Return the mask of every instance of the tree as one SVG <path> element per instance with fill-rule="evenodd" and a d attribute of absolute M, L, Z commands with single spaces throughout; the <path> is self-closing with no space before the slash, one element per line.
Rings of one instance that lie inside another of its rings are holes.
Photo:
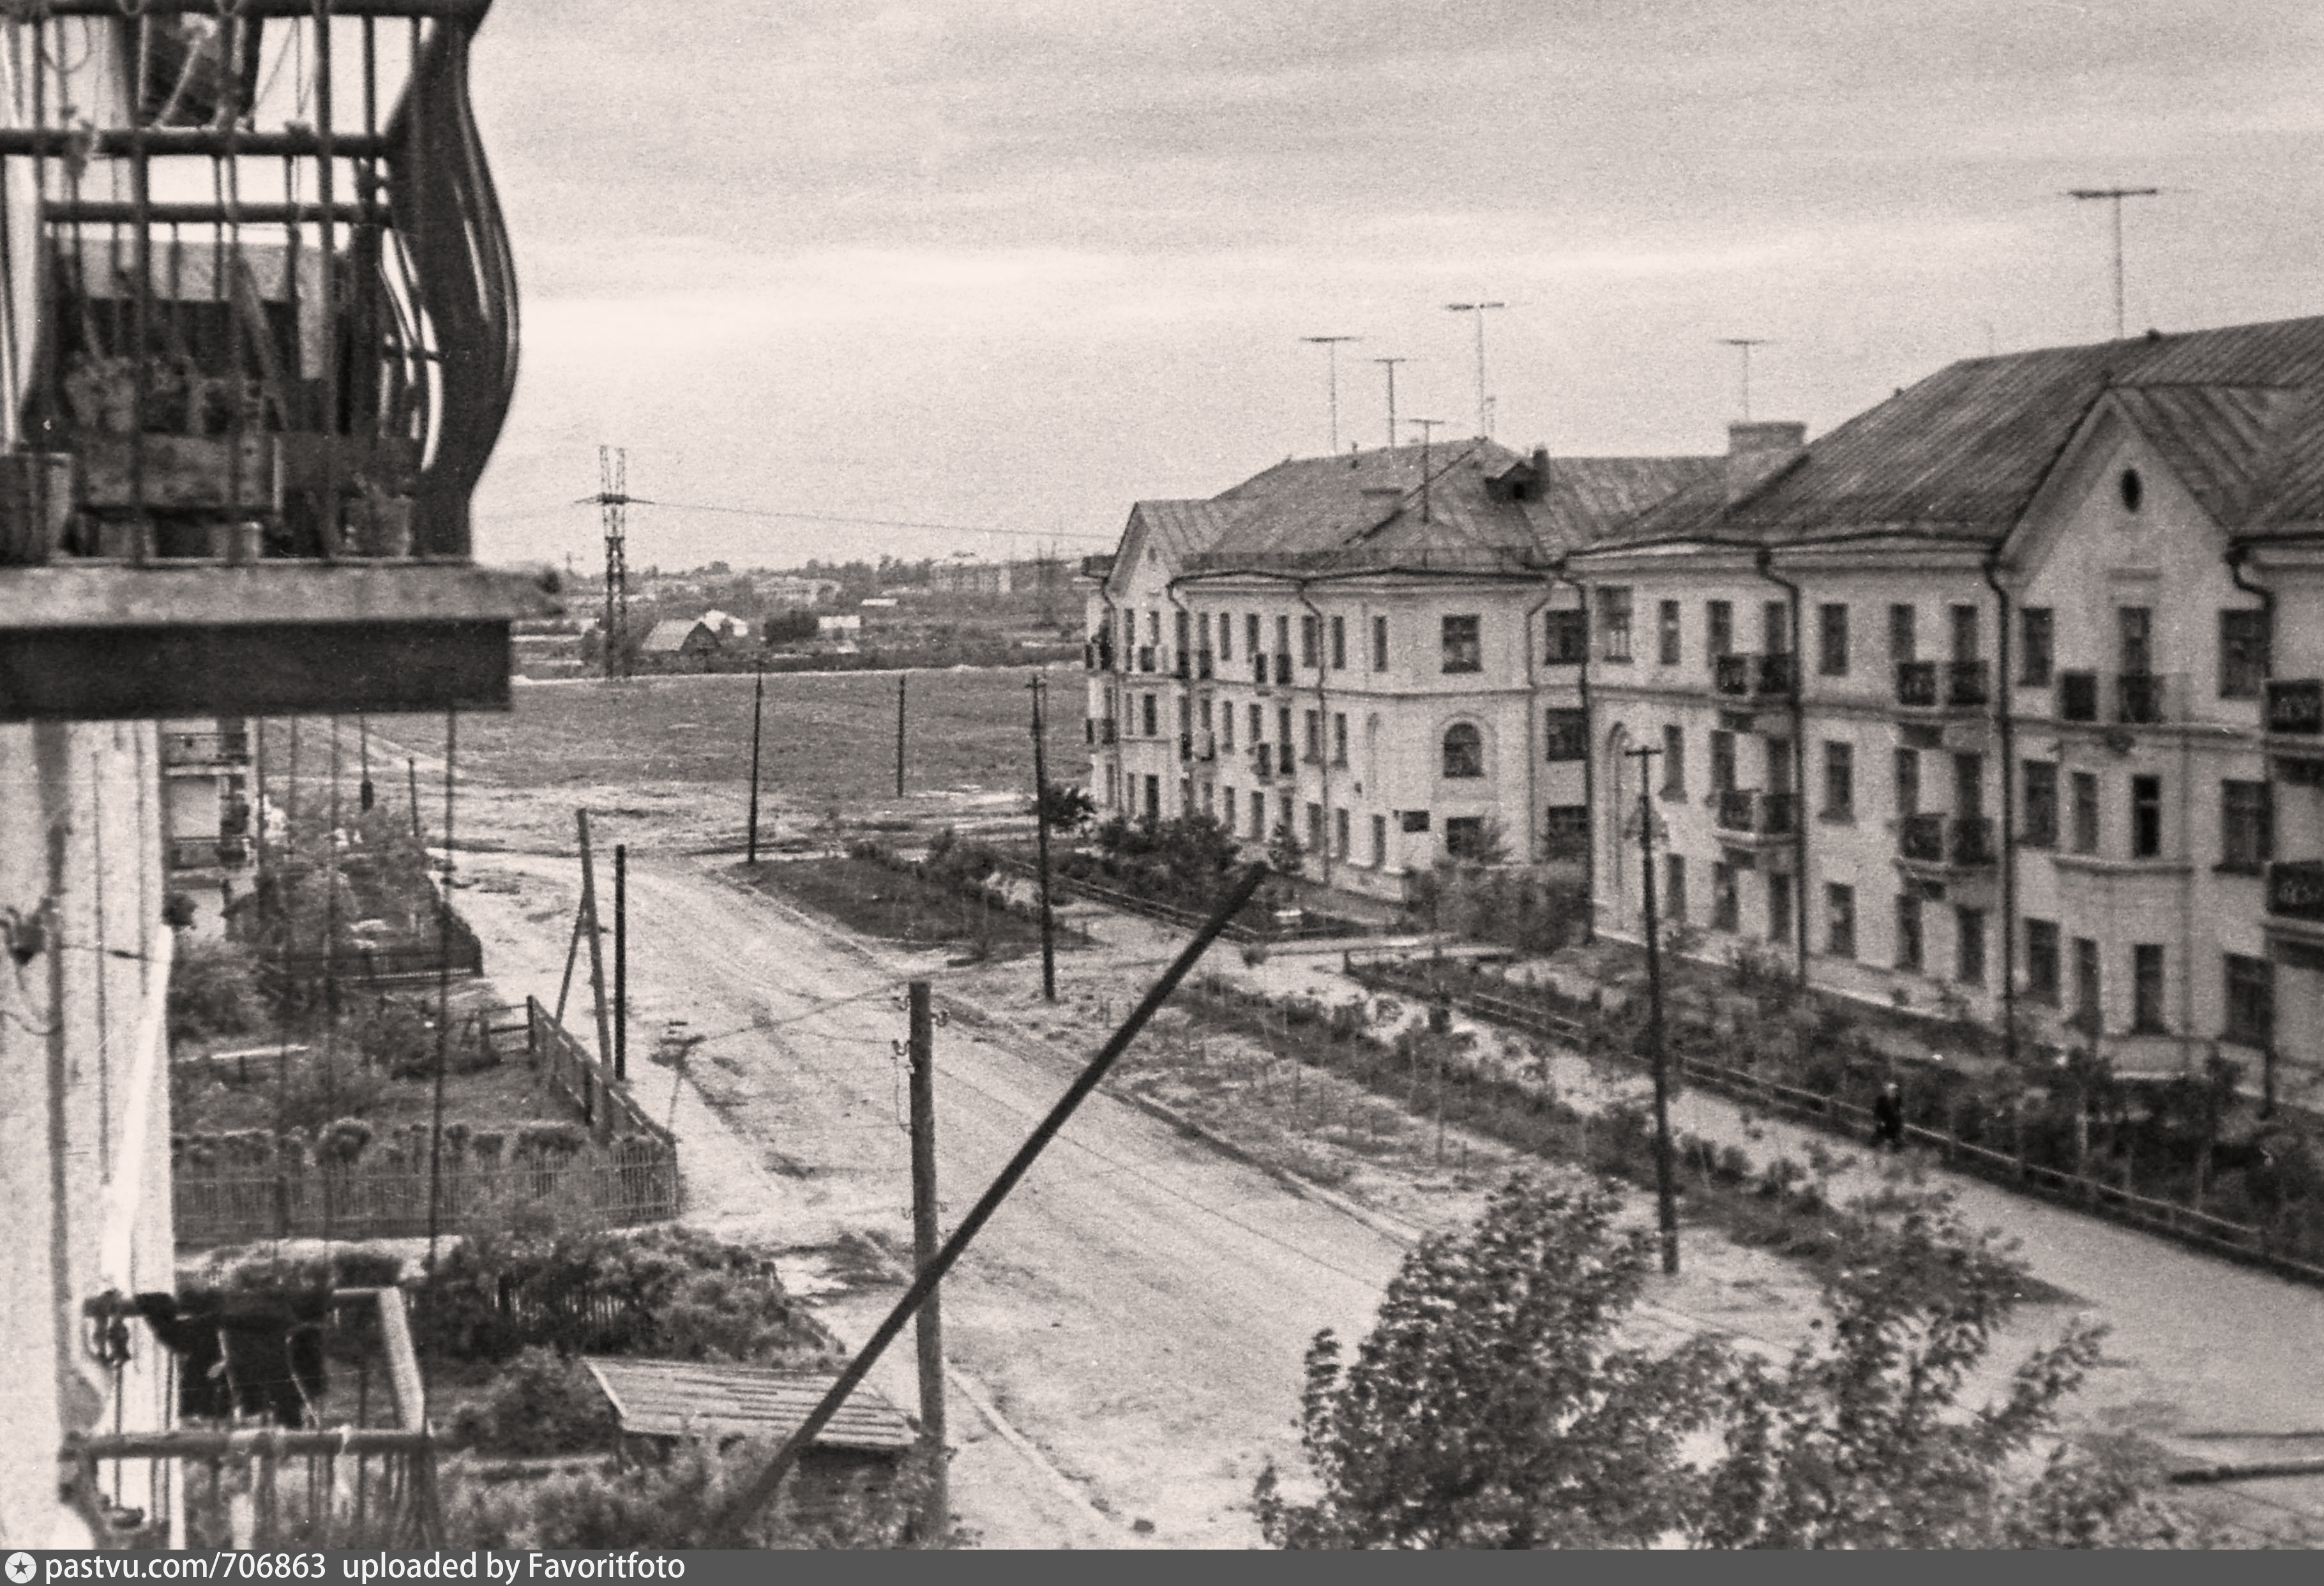
<path fill-rule="evenodd" d="M 1097 807 L 1093 797 L 1084 788 L 1051 779 L 1044 784 L 1038 802 L 1028 798 L 1028 813 L 1046 813 L 1046 820 L 1052 830 L 1077 834 L 1093 817 Z"/>
<path fill-rule="evenodd" d="M 1295 833 L 1289 819 L 1277 823 L 1269 837 L 1267 853 L 1269 866 L 1278 876 L 1294 877 L 1300 874 L 1307 851 Z"/>
<path fill-rule="evenodd" d="M 1302 1439 L 1323 1489 L 1314 1502 L 1289 1502 L 1271 1465 L 1254 1490 L 1264 1535 L 1277 1546 L 1625 1546 L 1681 1542 L 1706 1547 L 2167 1546 L 2187 1539 L 2185 1523 L 2144 1494 L 2149 1473 L 2123 1453 L 2057 1443 L 2031 1475 L 2024 1458 L 2055 1439 L 2056 1411 L 2097 1359 L 2102 1330 L 2081 1323 L 2020 1364 L 1999 1401 L 1965 1407 L 1962 1392 L 2016 1302 L 2024 1271 L 2006 1249 L 1966 1229 L 1946 1196 L 1923 1199 L 1887 1227 L 1864 1217 L 1847 1226 L 1812 1340 L 1779 1366 L 1705 1337 L 1662 1353 L 1616 1347 L 1615 1330 L 1638 1297 L 1652 1259 L 1648 1234 L 1617 1231 L 1609 1190 L 1555 1190 L 1520 1175 L 1497 1194 L 1472 1232 L 1431 1239 L 1407 1258 L 1353 1364 L 1342 1369 L 1333 1335 L 1321 1333 L 1309 1353 Z M 1703 1468 L 1681 1457 L 1685 1438 L 1715 1432 L 1721 1452 Z"/>
<path fill-rule="evenodd" d="M 1412 1252 L 1388 1289 L 1373 1332 L 1344 1368 L 1333 1333 L 1320 1333 L 1308 1354 L 1302 1441 L 1325 1489 L 1312 1504 L 1286 1502 L 1272 1466 L 1261 1474 L 1255 1495 L 1263 1532 L 1275 1545 L 1303 1547 L 1493 1547 L 1642 1545 L 1678 1526 L 1697 1483 L 1677 1460 L 1679 1440 L 1702 1424 L 1723 1351 L 1704 1340 L 1660 1356 L 1612 1343 L 1612 1326 L 1634 1304 L 1656 1258 L 1646 1231 L 1616 1232 L 1617 1197 L 1604 1189 L 1561 1190 L 1520 1175 L 1495 1194 L 1480 1223 L 1465 1236 L 1435 1235 Z"/>

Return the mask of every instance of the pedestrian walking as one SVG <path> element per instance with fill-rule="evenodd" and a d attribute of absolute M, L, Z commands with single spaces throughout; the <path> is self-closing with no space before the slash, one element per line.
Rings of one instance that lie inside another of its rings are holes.
<path fill-rule="evenodd" d="M 1904 1146 L 1904 1111 L 1899 1084 L 1893 1081 L 1886 1083 L 1873 1105 L 1875 1149 L 1886 1148 L 1901 1153 Z"/>

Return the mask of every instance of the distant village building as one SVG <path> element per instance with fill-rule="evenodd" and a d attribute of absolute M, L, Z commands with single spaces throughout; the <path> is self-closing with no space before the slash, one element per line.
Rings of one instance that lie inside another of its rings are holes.
<path fill-rule="evenodd" d="M 930 571 L 930 586 L 935 593 L 990 596 L 1007 596 L 1013 592 L 1012 563 L 966 560 L 933 563 Z"/>
<path fill-rule="evenodd" d="M 714 608 L 698 619 L 701 625 L 706 628 L 722 642 L 748 640 L 752 632 L 749 622 Z"/>
<path fill-rule="evenodd" d="M 786 576 L 761 576 L 753 585 L 762 600 L 775 609 L 807 609 L 829 604 L 839 596 L 841 585 L 835 580 Z"/>
<path fill-rule="evenodd" d="M 698 619 L 667 619 L 655 622 L 640 647 L 641 656 L 652 659 L 658 666 L 675 670 L 703 669 L 706 665 L 706 658 L 717 652 L 721 646 L 718 635 Z"/>
<path fill-rule="evenodd" d="M 841 635 L 852 635 L 860 632 L 862 626 L 862 617 L 857 613 L 823 614 L 816 617 L 817 633 L 824 636 Z"/>

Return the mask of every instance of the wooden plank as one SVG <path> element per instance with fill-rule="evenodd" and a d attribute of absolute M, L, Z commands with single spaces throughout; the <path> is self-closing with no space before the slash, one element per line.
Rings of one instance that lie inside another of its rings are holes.
<path fill-rule="evenodd" d="M 156 509 L 242 509 L 256 514 L 276 510 L 278 496 L 273 437 L 263 434 L 244 435 L 237 444 L 234 438 L 156 434 L 140 437 L 93 437 L 77 443 L 84 504 L 95 507 L 129 507 L 138 500 L 132 453 L 142 451 L 143 504 Z"/>

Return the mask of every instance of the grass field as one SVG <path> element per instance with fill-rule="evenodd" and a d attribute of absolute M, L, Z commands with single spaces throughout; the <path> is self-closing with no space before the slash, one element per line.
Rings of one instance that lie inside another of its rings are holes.
<path fill-rule="evenodd" d="M 517 685 L 511 712 L 463 715 L 457 733 L 462 782 L 530 789 L 570 789 L 579 803 L 595 790 L 659 785 L 742 788 L 749 774 L 753 681 L 747 674 Z M 769 804 L 819 812 L 835 806 L 850 812 L 894 798 L 898 674 L 823 673 L 767 678 L 761 782 Z M 1032 756 L 1028 669 L 910 672 L 905 687 L 907 794 L 1030 791 Z M 401 716 L 373 719 L 373 774 L 383 799 L 404 803 L 404 753 L 420 755 L 424 807 L 440 799 L 434 765 L 445 741 L 442 719 Z M 1051 776 L 1077 780 L 1084 770 L 1083 672 L 1077 667 L 1047 670 Z M 329 724 L 310 718 L 300 725 L 300 783 L 315 797 L 327 779 Z M 289 724 L 266 724 L 268 786 L 279 788 L 290 768 Z M 357 724 L 343 719 L 338 732 L 342 784 L 350 796 L 360 770 Z"/>

